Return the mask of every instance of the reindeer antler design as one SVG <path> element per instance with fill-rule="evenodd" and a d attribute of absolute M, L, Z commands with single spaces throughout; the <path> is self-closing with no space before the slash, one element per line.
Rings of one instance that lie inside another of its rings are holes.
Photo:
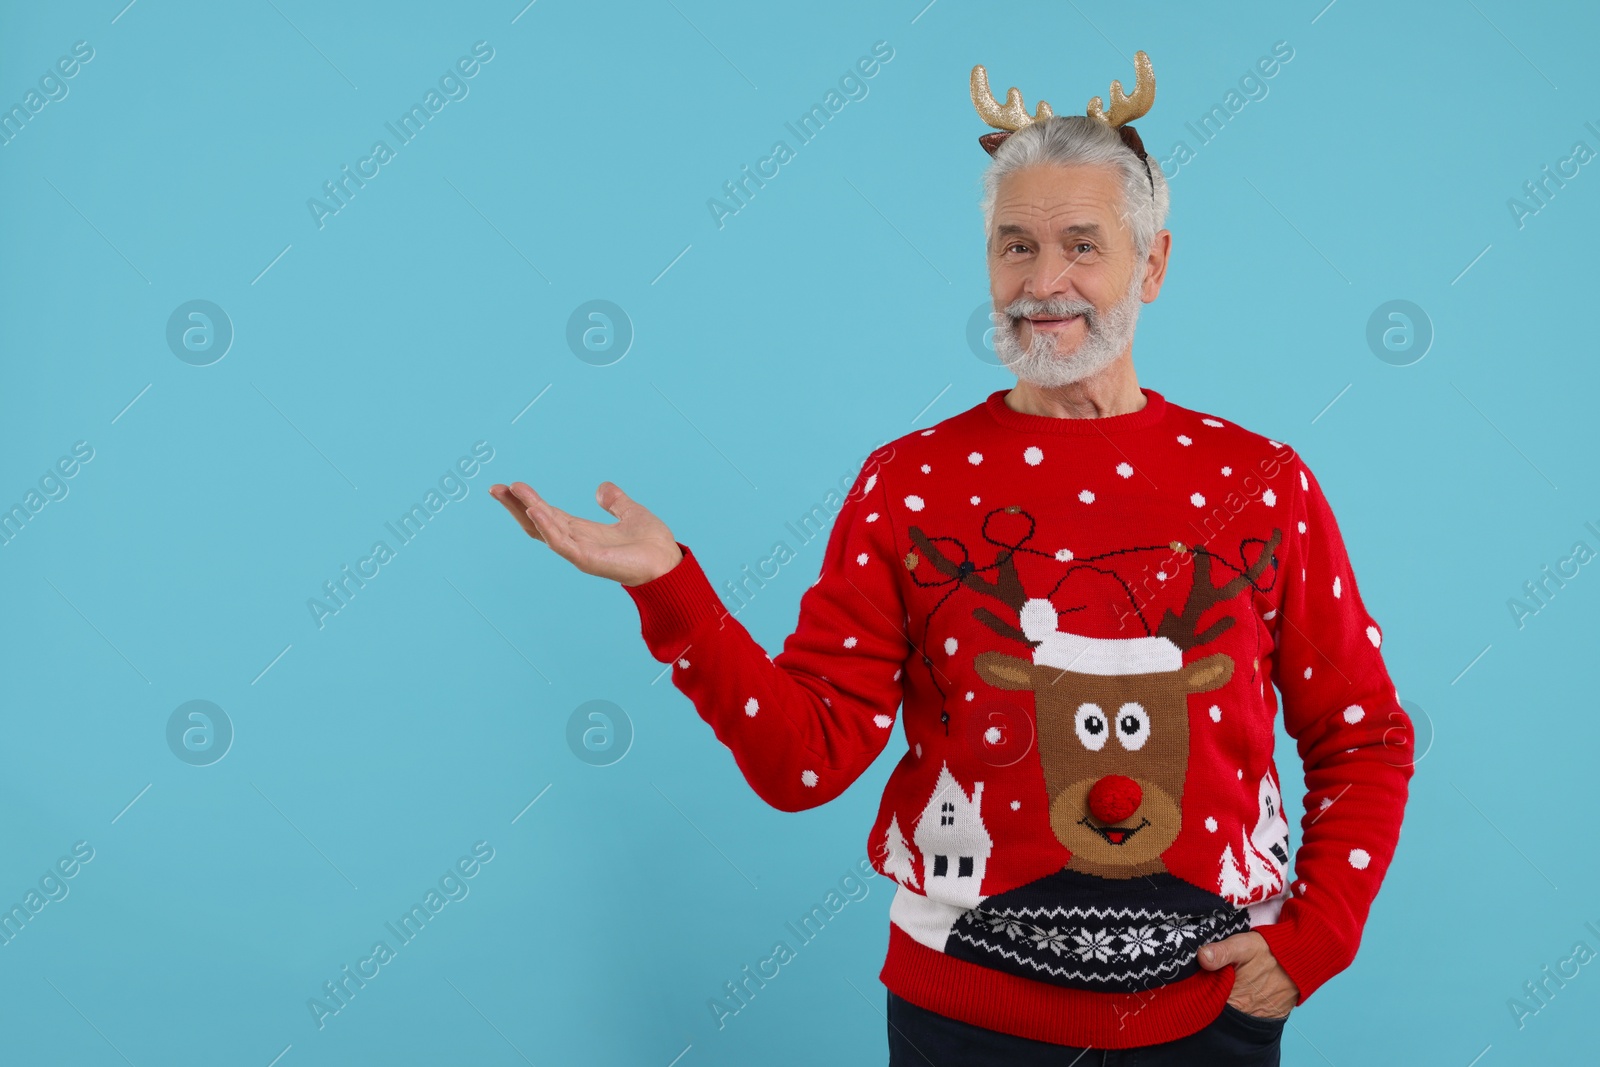
<path fill-rule="evenodd" d="M 1215 586 L 1210 577 L 1211 552 L 1202 546 L 1187 546 L 1175 541 L 1170 545 L 1175 551 L 1192 553 L 1194 557 L 1194 573 L 1190 590 L 1180 615 L 1167 609 L 1157 629 L 1157 636 L 1166 637 L 1181 649 L 1187 650 L 1212 641 L 1233 626 L 1236 620 L 1233 616 L 1225 616 L 1215 621 L 1203 631 L 1197 633 L 1198 621 L 1206 610 L 1235 596 L 1248 586 L 1252 588 L 1270 561 L 1275 565 L 1274 553 L 1283 536 L 1281 530 L 1274 529 L 1255 562 L 1222 586 Z"/>
<path fill-rule="evenodd" d="M 1146 53 L 1141 50 L 1135 53 L 1136 82 L 1134 92 L 1130 95 L 1125 95 L 1120 80 L 1113 80 L 1110 84 L 1111 107 L 1108 114 L 1103 108 L 1101 96 L 1094 96 L 1088 103 L 1086 114 L 1114 128 L 1119 127 L 1145 115 L 1153 105 L 1155 94 L 1155 83 L 1152 66 Z"/>
<path fill-rule="evenodd" d="M 1030 116 L 1025 108 L 1020 90 L 1012 86 L 1008 91 L 1006 104 L 1002 106 L 994 98 L 990 89 L 985 68 L 980 64 L 972 69 L 970 84 L 972 100 L 980 117 L 991 126 L 997 129 L 1014 132 L 1019 130 L 1033 122 L 1041 122 L 1052 117 L 1054 113 L 1049 104 L 1041 99 L 1038 103 L 1034 115 Z"/>
<path fill-rule="evenodd" d="M 1099 95 L 1090 99 L 1085 115 L 1117 131 L 1126 145 L 1148 164 L 1142 141 L 1129 123 L 1147 113 L 1153 104 L 1155 96 L 1155 82 L 1152 65 L 1146 53 L 1142 50 L 1135 53 L 1136 82 L 1133 93 L 1125 94 L 1120 81 L 1114 80 L 1110 83 L 1110 110 L 1106 110 Z M 971 69 L 970 84 L 972 101 L 980 117 L 997 131 L 979 136 L 980 145 L 992 155 L 1015 132 L 1055 116 L 1048 102 L 1040 99 L 1032 116 L 1027 112 L 1020 90 L 1014 87 L 1008 89 L 1005 105 L 998 103 L 991 92 L 986 69 L 980 64 Z M 1155 187 L 1151 176 L 1152 196 Z"/>
<path fill-rule="evenodd" d="M 971 559 L 958 563 L 947 557 L 919 527 L 911 526 L 907 532 L 919 552 L 941 573 L 984 595 L 997 599 L 1019 616 L 1028 598 L 1017 571 L 1013 549 L 1005 548 L 997 555 L 995 563 L 983 569 L 994 569 L 996 576 L 993 581 L 986 580 Z M 986 607 L 974 608 L 974 617 L 999 634 L 1032 646 L 1036 644 L 1018 626 L 1001 619 Z M 907 569 L 914 569 L 917 562 L 916 553 L 909 553 L 906 559 Z"/>

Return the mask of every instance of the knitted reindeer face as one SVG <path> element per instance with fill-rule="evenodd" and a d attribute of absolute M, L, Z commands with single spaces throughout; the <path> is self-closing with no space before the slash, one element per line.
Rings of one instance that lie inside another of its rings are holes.
<path fill-rule="evenodd" d="M 1273 559 L 1282 532 L 1274 531 L 1254 563 L 1220 587 L 1212 583 L 1209 550 L 1170 546 L 1192 558 L 1192 584 L 1181 612 L 1167 611 L 1153 636 L 1108 639 L 1063 632 L 1053 602 L 1024 594 L 1011 549 L 1003 549 L 993 566 L 981 568 L 947 559 L 933 540 L 914 527 L 909 532 L 920 553 L 942 573 L 1014 609 L 1020 625 L 1012 625 L 982 606 L 973 615 L 993 630 L 1034 646 L 1031 660 L 994 651 L 979 654 L 973 663 L 980 677 L 997 688 L 1034 693 L 1038 756 L 1049 798 L 1049 823 L 1058 841 L 1072 853 L 1067 868 L 1106 878 L 1129 878 L 1166 870 L 1161 855 L 1178 837 L 1189 750 L 1188 695 L 1218 689 L 1231 679 L 1235 661 L 1221 652 L 1184 664 L 1184 653 L 1216 638 L 1236 622 L 1227 614 L 1201 629 L 1201 615 L 1251 587 Z"/>
<path fill-rule="evenodd" d="M 999 688 L 1034 692 L 1039 755 L 1050 803 L 1049 821 L 1056 838 L 1073 853 L 1067 867 L 1104 877 L 1123 878 L 1165 870 L 1160 855 L 1175 841 L 1181 825 L 1181 802 L 1188 757 L 1188 694 L 1220 688 L 1232 677 L 1233 659 L 1217 653 L 1175 670 L 1124 674 L 1089 674 L 996 652 L 985 652 L 975 658 L 978 675 Z"/>

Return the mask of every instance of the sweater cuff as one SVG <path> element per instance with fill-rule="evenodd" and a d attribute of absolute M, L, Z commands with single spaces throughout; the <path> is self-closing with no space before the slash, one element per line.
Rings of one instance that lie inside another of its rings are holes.
<path fill-rule="evenodd" d="M 1273 956 L 1288 974 L 1300 993 L 1297 1004 L 1304 1003 L 1316 989 L 1350 965 L 1354 957 L 1354 946 L 1347 950 L 1341 938 L 1319 921 L 1315 915 L 1292 899 L 1285 903 L 1278 922 L 1256 926 L 1254 930 L 1264 937 Z"/>
<path fill-rule="evenodd" d="M 698 629 L 729 614 L 688 546 L 677 542 L 684 557 L 670 571 L 636 586 L 621 585 L 635 603 L 641 622 L 641 633 L 653 657 L 660 662 L 668 662 L 681 655 Z"/>

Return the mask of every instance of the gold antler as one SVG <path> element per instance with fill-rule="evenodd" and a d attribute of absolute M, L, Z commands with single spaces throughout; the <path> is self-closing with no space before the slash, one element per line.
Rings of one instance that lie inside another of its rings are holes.
<path fill-rule="evenodd" d="M 1136 81 L 1134 92 L 1130 95 L 1124 95 L 1120 80 L 1113 80 L 1110 85 L 1111 106 L 1109 114 L 1103 110 L 1101 97 L 1096 96 L 1089 101 L 1086 114 L 1115 128 L 1141 117 L 1147 113 L 1153 104 L 1155 95 L 1155 83 L 1152 66 L 1146 53 L 1141 50 L 1135 53 Z"/>
<path fill-rule="evenodd" d="M 971 95 L 975 108 L 982 119 L 994 128 L 1014 132 L 1019 130 L 1033 122 L 1041 122 L 1052 117 L 1054 113 L 1047 102 L 1040 100 L 1034 114 L 1030 116 L 1025 108 L 1020 90 L 1014 87 L 1009 89 L 1006 104 L 1002 107 L 994 98 L 989 87 L 986 70 L 981 64 L 973 68 L 971 75 Z"/>

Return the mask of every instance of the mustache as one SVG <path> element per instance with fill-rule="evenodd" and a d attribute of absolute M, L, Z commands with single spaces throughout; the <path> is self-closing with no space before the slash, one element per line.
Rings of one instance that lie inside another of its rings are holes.
<path fill-rule="evenodd" d="M 1044 300 L 1025 297 L 1020 297 L 1006 306 L 1005 313 L 1013 319 L 1040 317 L 1063 317 L 1075 315 L 1082 315 L 1091 327 L 1095 322 L 1098 314 L 1094 305 L 1088 301 L 1059 298 Z"/>

